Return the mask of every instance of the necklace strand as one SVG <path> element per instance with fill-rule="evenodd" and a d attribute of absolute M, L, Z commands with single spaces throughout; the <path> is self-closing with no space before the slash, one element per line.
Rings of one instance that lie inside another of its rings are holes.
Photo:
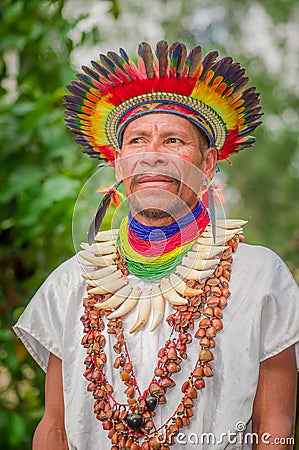
<path fill-rule="evenodd" d="M 205 379 L 213 376 L 212 362 L 216 333 L 222 329 L 222 311 L 227 305 L 227 299 L 230 294 L 228 288 L 232 259 L 232 252 L 236 251 L 240 236 L 237 234 L 227 242 L 229 249 L 224 251 L 213 274 L 203 283 L 192 280 L 187 281 L 189 288 L 202 288 L 202 294 L 188 298 L 188 305 L 173 306 L 174 310 L 166 319 L 171 329 L 169 338 L 158 353 L 158 361 L 155 367 L 153 377 L 147 389 L 142 393 L 138 385 L 122 326 L 122 318 L 107 321 L 107 333 L 115 336 L 116 342 L 112 347 L 118 355 L 114 362 L 114 369 L 119 370 L 121 378 L 126 386 L 127 403 L 118 403 L 113 395 L 113 388 L 106 378 L 104 370 L 107 359 L 105 350 L 106 339 L 102 332 L 105 327 L 104 319 L 113 311 L 96 309 L 94 305 L 106 301 L 112 294 L 95 295 L 91 293 L 84 300 L 85 312 L 81 319 L 84 325 L 84 335 L 82 342 L 87 351 L 85 376 L 89 382 L 87 389 L 92 392 L 95 399 L 94 409 L 97 417 L 102 423 L 104 429 L 108 431 L 108 436 L 111 440 L 113 450 L 127 447 L 131 450 L 169 449 L 175 442 L 174 438 L 182 427 L 188 426 L 193 413 L 194 401 L 197 397 L 197 391 L 205 387 Z M 166 402 L 167 389 L 175 385 L 173 378 L 180 369 L 180 365 L 187 356 L 187 346 L 192 340 L 191 332 L 197 322 L 199 326 L 193 336 L 199 340 L 200 348 L 199 355 L 193 370 L 181 387 L 183 395 L 176 409 L 166 422 L 157 428 L 153 420 L 154 412 L 147 405 L 147 398 L 156 398 L 159 406 Z M 135 430 L 129 427 L 129 418 L 141 420 L 141 426 Z M 122 261 L 118 259 L 119 267 L 124 268 Z M 139 443 L 141 437 L 143 442 Z"/>

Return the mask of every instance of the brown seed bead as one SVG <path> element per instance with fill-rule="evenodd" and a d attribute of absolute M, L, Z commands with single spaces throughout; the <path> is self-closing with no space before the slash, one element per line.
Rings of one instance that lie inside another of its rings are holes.
<path fill-rule="evenodd" d="M 211 295 L 220 297 L 222 293 L 221 294 L 221 290 L 219 286 L 212 286 L 211 289 Z"/>
<path fill-rule="evenodd" d="M 215 330 L 220 331 L 223 327 L 223 325 L 221 319 L 217 318 L 213 318 L 215 319 L 212 319 L 212 325 L 217 329 Z"/>
<path fill-rule="evenodd" d="M 162 396 L 159 396 L 158 400 L 158 404 L 163 404 L 167 403 L 167 399 L 165 395 L 160 395 Z"/>
<path fill-rule="evenodd" d="M 219 297 L 215 296 L 213 296 L 209 298 L 207 302 L 207 306 L 213 307 L 218 306 L 219 302 Z"/>
<path fill-rule="evenodd" d="M 196 332 L 194 336 L 196 338 L 201 338 L 205 336 L 206 332 L 204 328 L 199 328 Z"/>
<path fill-rule="evenodd" d="M 228 303 L 225 297 L 223 296 L 222 295 L 219 299 L 219 302 L 218 307 L 222 309 L 224 309 L 227 305 Z"/>
<path fill-rule="evenodd" d="M 203 367 L 199 366 L 201 367 L 196 367 L 193 372 L 193 374 L 192 372 L 193 377 L 198 378 L 202 378 L 203 374 Z"/>
<path fill-rule="evenodd" d="M 115 432 L 115 428 L 113 427 L 109 430 L 108 434 L 108 438 L 111 439 Z"/>
<path fill-rule="evenodd" d="M 131 372 L 133 367 L 131 362 L 127 362 L 123 367 L 123 370 L 125 370 L 129 372 Z"/>
<path fill-rule="evenodd" d="M 216 336 L 216 328 L 214 326 L 210 326 L 210 327 L 206 329 L 206 335 L 208 338 L 212 338 Z"/>
<path fill-rule="evenodd" d="M 215 348 L 215 339 L 214 338 L 210 338 L 209 341 L 209 348 Z"/>
<path fill-rule="evenodd" d="M 200 360 L 206 362 L 204 361 L 209 361 L 213 359 L 213 356 L 211 352 L 209 351 L 211 350 L 206 349 L 202 349 L 200 352 L 199 356 Z"/>
<path fill-rule="evenodd" d="M 167 368 L 168 372 L 172 373 L 176 373 L 176 372 L 180 371 L 180 367 L 177 363 L 173 362 L 171 362 L 167 364 Z"/>
<path fill-rule="evenodd" d="M 124 431 L 125 429 L 125 425 L 122 423 L 119 423 L 115 424 L 115 427 L 116 431 Z"/>
<path fill-rule="evenodd" d="M 228 288 L 229 284 L 227 279 L 223 276 L 220 276 L 220 281 L 221 285 L 225 288 Z"/>
<path fill-rule="evenodd" d="M 214 273 L 215 273 L 215 277 L 218 278 L 222 275 L 223 269 L 220 265 L 216 268 L 216 269 Z"/>
<path fill-rule="evenodd" d="M 190 387 L 189 387 L 186 392 L 186 396 L 191 399 L 196 398 L 197 398 L 197 393 L 195 389 L 196 388 Z"/>
<path fill-rule="evenodd" d="M 110 430 L 112 427 L 112 421 L 111 419 L 107 419 L 103 421 L 102 424 L 104 430 Z"/>
<path fill-rule="evenodd" d="M 204 347 L 209 347 L 209 338 L 205 336 L 206 337 L 201 338 L 200 341 L 200 345 Z"/>
<path fill-rule="evenodd" d="M 194 406 L 194 403 L 192 399 L 188 397 L 184 397 L 183 400 L 183 401 L 185 408 L 190 408 Z"/>
<path fill-rule="evenodd" d="M 213 308 L 209 306 L 210 307 L 206 307 L 203 311 L 203 315 L 204 314 L 208 317 L 212 317 L 214 314 L 214 310 Z"/>
<path fill-rule="evenodd" d="M 118 444 L 119 448 L 119 449 L 123 449 L 124 450 L 126 446 L 126 439 L 125 437 L 121 437 Z"/>
<path fill-rule="evenodd" d="M 129 373 L 126 371 L 122 370 L 120 373 L 121 379 L 124 381 L 128 381 L 130 378 L 130 373 Z"/>
<path fill-rule="evenodd" d="M 164 373 L 164 372 L 163 368 L 159 367 L 156 367 L 154 371 L 155 375 L 159 377 L 163 375 Z"/>
<path fill-rule="evenodd" d="M 119 419 L 120 411 L 119 409 L 115 409 L 113 412 L 112 416 L 113 420 L 117 420 Z"/>
<path fill-rule="evenodd" d="M 190 421 L 188 417 L 187 416 L 183 416 L 182 418 L 182 422 L 183 426 L 188 426 L 190 423 Z"/>
<path fill-rule="evenodd" d="M 160 385 L 164 388 L 166 388 L 175 386 L 175 382 L 170 378 L 166 376 L 162 376 L 164 377 L 161 377 L 160 381 Z"/>
<path fill-rule="evenodd" d="M 116 431 L 112 436 L 111 439 L 112 444 L 117 444 L 120 437 L 120 433 L 119 435 Z"/>
<path fill-rule="evenodd" d="M 194 415 L 192 409 L 193 408 L 187 408 L 186 411 L 186 415 L 189 419 L 190 418 Z"/>
<path fill-rule="evenodd" d="M 209 327 L 211 323 L 210 319 L 208 317 L 204 317 L 206 318 L 201 319 L 198 326 L 200 327 L 198 328 L 204 328 L 204 329 Z"/>
<path fill-rule="evenodd" d="M 149 440 L 150 448 L 154 450 L 159 450 L 161 446 L 161 444 L 158 439 L 157 437 L 154 437 Z"/>
<path fill-rule="evenodd" d="M 134 397 L 135 395 L 135 390 L 133 386 L 130 386 L 124 391 L 127 396 L 130 397 Z"/>
<path fill-rule="evenodd" d="M 182 386 L 181 388 L 181 392 L 184 393 L 190 388 L 190 381 L 185 381 Z"/>
<path fill-rule="evenodd" d="M 133 444 L 133 439 L 130 437 L 126 440 L 125 447 L 130 449 L 132 444 Z"/>
<path fill-rule="evenodd" d="M 151 385 L 149 389 L 151 394 L 153 395 L 158 394 L 160 390 L 160 386 L 156 383 L 155 383 L 151 384 Z"/>
<path fill-rule="evenodd" d="M 181 427 L 182 425 L 182 421 L 181 417 L 177 416 L 176 419 L 176 423 L 178 427 Z"/>
<path fill-rule="evenodd" d="M 178 405 L 177 409 L 177 413 L 180 414 L 184 413 L 185 409 L 185 407 L 183 403 L 182 402 Z"/>
<path fill-rule="evenodd" d="M 228 290 L 230 289 L 224 288 L 222 288 L 221 291 L 222 296 L 225 296 L 223 297 L 228 298 L 231 294 L 232 293 Z"/>
<path fill-rule="evenodd" d="M 150 446 L 148 442 L 146 441 L 144 441 L 141 446 L 140 449 L 141 450 L 150 450 Z"/>
<path fill-rule="evenodd" d="M 207 366 L 206 366 L 203 368 L 204 376 L 209 377 L 213 376 L 213 372 L 211 368 Z"/>
<path fill-rule="evenodd" d="M 200 390 L 204 388 L 205 387 L 205 383 L 204 379 L 200 378 L 198 378 L 194 380 L 194 385 L 196 389 Z"/>
<path fill-rule="evenodd" d="M 115 353 L 120 354 L 122 350 L 122 346 L 118 343 L 113 345 L 113 350 L 114 348 Z"/>
<path fill-rule="evenodd" d="M 179 429 L 176 423 L 172 423 L 169 427 L 169 432 L 175 436 L 178 434 L 179 430 Z"/>
<path fill-rule="evenodd" d="M 123 409 L 124 410 L 120 410 L 119 414 L 119 418 L 122 420 L 126 419 L 127 415 L 128 415 L 128 411 Z"/>
<path fill-rule="evenodd" d="M 218 278 L 215 277 L 213 278 L 208 279 L 207 284 L 210 286 L 215 286 L 219 285 L 220 281 Z"/>
<path fill-rule="evenodd" d="M 221 318 L 223 317 L 223 313 L 221 309 L 222 308 L 216 307 L 214 309 L 214 314 L 216 318 Z"/>
<path fill-rule="evenodd" d="M 130 450 L 140 450 L 140 447 L 137 443 L 133 442 L 130 447 Z"/>
<path fill-rule="evenodd" d="M 117 357 L 115 360 L 114 364 L 113 365 L 114 368 L 117 369 L 120 367 L 120 357 Z"/>

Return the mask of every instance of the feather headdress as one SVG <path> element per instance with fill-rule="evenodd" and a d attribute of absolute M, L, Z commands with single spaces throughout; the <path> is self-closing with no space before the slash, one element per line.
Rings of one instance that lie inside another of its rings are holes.
<path fill-rule="evenodd" d="M 65 109 L 67 126 L 76 134 L 75 141 L 84 147 L 83 152 L 107 161 L 113 162 L 116 149 L 121 146 L 122 133 L 126 125 L 135 118 L 145 114 L 167 112 L 187 118 L 201 128 L 209 139 L 210 145 L 216 148 L 219 160 L 226 159 L 232 154 L 253 145 L 255 139 L 251 134 L 260 123 L 259 95 L 254 87 L 244 89 L 248 82 L 244 69 L 228 56 L 217 61 L 218 55 L 216 51 L 210 52 L 203 60 L 200 46 L 195 47 L 188 53 L 185 44 L 177 42 L 169 46 L 166 41 L 159 41 L 154 53 L 149 44 L 143 42 L 138 47 L 138 64 L 134 63 L 122 48 L 119 53 L 111 52 L 99 55 L 99 61 L 91 61 L 91 67 L 83 66 L 83 73 L 77 75 L 77 80 L 72 82 L 68 87 L 71 95 L 65 95 Z"/>

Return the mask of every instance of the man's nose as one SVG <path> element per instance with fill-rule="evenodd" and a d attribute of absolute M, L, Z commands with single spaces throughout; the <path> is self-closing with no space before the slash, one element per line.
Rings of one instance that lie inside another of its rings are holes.
<path fill-rule="evenodd" d="M 147 149 L 142 152 L 140 159 L 140 164 L 144 166 L 164 166 L 168 164 L 169 160 L 168 156 L 167 155 L 163 150 L 158 147 L 160 146 L 154 143 L 149 145 L 148 145 Z"/>

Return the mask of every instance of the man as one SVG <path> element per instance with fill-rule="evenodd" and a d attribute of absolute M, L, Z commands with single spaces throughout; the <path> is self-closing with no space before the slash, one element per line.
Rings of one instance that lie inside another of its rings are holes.
<path fill-rule="evenodd" d="M 273 252 L 264 248 L 240 244 L 243 220 L 215 220 L 211 185 L 217 161 L 253 144 L 251 133 L 259 124 L 260 110 L 258 98 L 254 88 L 243 90 L 248 80 L 239 64 L 226 57 L 217 62 L 217 52 L 212 52 L 202 60 L 200 46 L 188 53 L 184 44 L 157 43 L 155 56 L 147 43 L 140 44 L 138 68 L 123 50 L 100 56 L 100 63 L 92 62 L 69 88 L 72 95 L 66 97 L 67 125 L 78 135 L 76 139 L 91 156 L 97 156 L 115 166 L 118 183 L 123 182 L 130 206 L 129 216 L 124 218 L 119 229 L 97 232 L 115 186 L 106 193 L 89 230 L 89 244 L 83 244 L 84 251 L 63 264 L 50 275 L 17 323 L 15 330 L 46 373 L 46 403 L 44 416 L 37 428 L 33 442 L 33 450 L 162 449 L 170 448 L 265 449 L 272 443 L 278 449 L 291 448 L 295 411 L 296 367 L 295 346 L 299 339 L 299 316 L 298 289 L 286 266 Z M 205 189 L 209 192 L 209 212 L 198 192 Z"/>

